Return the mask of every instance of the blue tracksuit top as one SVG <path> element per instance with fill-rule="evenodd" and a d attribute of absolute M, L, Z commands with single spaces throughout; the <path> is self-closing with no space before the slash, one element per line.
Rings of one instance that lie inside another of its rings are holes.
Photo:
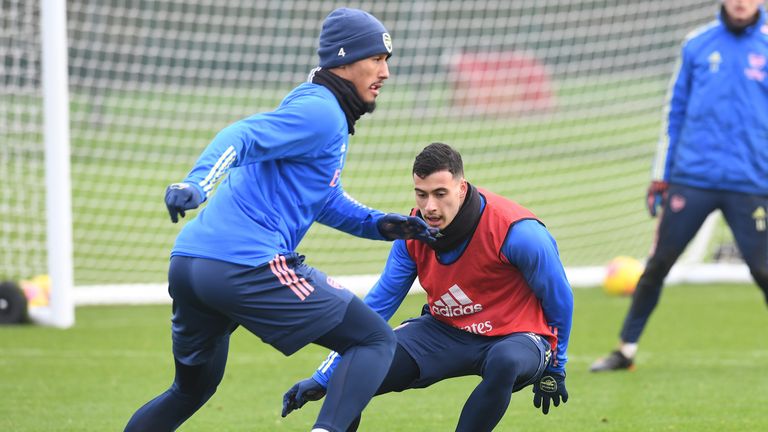
<path fill-rule="evenodd" d="M 688 35 L 682 46 L 682 53 L 667 96 L 667 117 L 657 151 L 653 174 L 654 178 L 695 187 L 768 196 L 768 56 L 768 26 L 764 7 L 760 7 L 758 21 L 739 35 L 729 31 L 722 20 L 722 16 Z"/>
<path fill-rule="evenodd" d="M 547 371 L 565 373 L 565 366 L 568 360 L 567 353 L 572 323 L 573 307 L 573 293 L 560 259 L 556 242 L 547 229 L 536 220 L 527 219 L 519 221 L 510 228 L 502 247 L 501 252 L 513 266 L 521 272 L 532 290 L 541 303 L 548 325 L 557 329 L 558 343 L 557 352 L 558 362 L 557 366 L 549 365 Z M 364 298 L 364 302 L 386 320 L 390 319 L 404 300 L 417 276 L 416 264 L 408 253 L 405 240 L 395 240 L 380 278 Z M 311 377 L 325 388 L 340 358 L 339 353 L 331 352 Z M 441 261 L 447 263 L 455 262 L 468 244 L 468 240 L 454 250 L 440 255 Z"/>
<path fill-rule="evenodd" d="M 335 96 L 324 86 L 304 82 L 288 94 L 276 110 L 255 115 L 236 122 L 220 131 L 203 152 L 184 181 L 192 185 L 206 198 L 210 195 L 217 181 L 223 177 L 215 193 L 199 214 L 185 225 L 177 238 L 171 254 L 214 259 L 244 265 L 257 266 L 267 262 L 276 255 L 295 251 L 314 220 L 360 237 L 384 240 L 376 227 L 376 221 L 383 213 L 364 206 L 347 195 L 341 186 L 340 177 L 347 153 L 349 137 L 346 118 Z"/>

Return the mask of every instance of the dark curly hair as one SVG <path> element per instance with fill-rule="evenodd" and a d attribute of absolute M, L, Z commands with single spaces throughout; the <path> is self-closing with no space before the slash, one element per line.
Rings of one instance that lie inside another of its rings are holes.
<path fill-rule="evenodd" d="M 436 172 L 447 170 L 455 177 L 460 177 L 464 175 L 463 162 L 460 153 L 448 145 L 443 143 L 436 142 L 428 145 L 416 156 L 413 166 L 412 173 L 422 178 L 424 178 Z"/>

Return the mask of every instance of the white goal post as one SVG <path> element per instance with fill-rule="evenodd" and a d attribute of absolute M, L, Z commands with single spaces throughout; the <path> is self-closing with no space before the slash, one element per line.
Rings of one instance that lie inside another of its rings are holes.
<path fill-rule="evenodd" d="M 43 130 L 45 149 L 46 220 L 48 253 L 47 263 L 51 282 L 49 306 L 30 309 L 30 318 L 38 323 L 63 328 L 71 327 L 75 321 L 75 307 L 74 296 L 71 187 L 70 176 L 70 146 L 68 73 L 66 11 L 66 0 L 41 0 L 40 20 L 41 24 L 42 70 Z"/>

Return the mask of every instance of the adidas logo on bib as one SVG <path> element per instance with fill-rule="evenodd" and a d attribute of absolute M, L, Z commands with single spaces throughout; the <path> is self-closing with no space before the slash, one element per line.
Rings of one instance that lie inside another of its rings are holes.
<path fill-rule="evenodd" d="M 438 315 L 448 317 L 455 317 L 469 315 L 477 313 L 483 310 L 482 304 L 474 303 L 461 289 L 458 285 L 454 284 L 448 291 L 440 297 L 440 299 L 435 301 L 431 307 L 431 311 L 433 315 Z"/>

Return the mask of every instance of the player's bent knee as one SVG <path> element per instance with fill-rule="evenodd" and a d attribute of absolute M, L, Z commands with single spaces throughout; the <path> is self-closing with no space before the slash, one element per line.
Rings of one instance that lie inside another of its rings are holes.
<path fill-rule="evenodd" d="M 221 381 L 222 374 L 210 374 L 207 365 L 197 365 L 193 366 L 185 365 L 176 360 L 176 377 L 170 390 L 179 397 L 192 402 L 205 402 L 216 392 L 218 385 Z"/>
<path fill-rule="evenodd" d="M 393 357 L 397 346 L 397 339 L 391 327 L 387 323 L 382 320 L 383 325 L 379 324 L 365 341 L 369 344 L 381 345 L 381 348 L 386 356 Z"/>
<path fill-rule="evenodd" d="M 502 365 L 497 365 L 485 371 L 483 375 L 483 380 L 493 384 L 496 387 L 507 389 L 511 389 L 516 382 L 519 370 L 517 366 L 512 364 L 504 364 Z"/>
<path fill-rule="evenodd" d="M 330 331 L 316 340 L 315 343 L 338 352 L 343 355 L 347 349 L 356 346 L 373 346 L 380 350 L 381 355 L 392 357 L 395 351 L 396 343 L 396 338 L 393 331 L 386 321 L 372 310 L 359 299 L 355 297 L 349 304 L 343 321 Z"/>
<path fill-rule="evenodd" d="M 505 355 L 501 356 L 496 356 L 488 361 L 485 366 L 482 375 L 484 380 L 492 383 L 497 386 L 507 388 L 511 388 L 516 381 L 519 374 L 524 367 L 524 364 L 518 356 L 510 355 Z"/>

